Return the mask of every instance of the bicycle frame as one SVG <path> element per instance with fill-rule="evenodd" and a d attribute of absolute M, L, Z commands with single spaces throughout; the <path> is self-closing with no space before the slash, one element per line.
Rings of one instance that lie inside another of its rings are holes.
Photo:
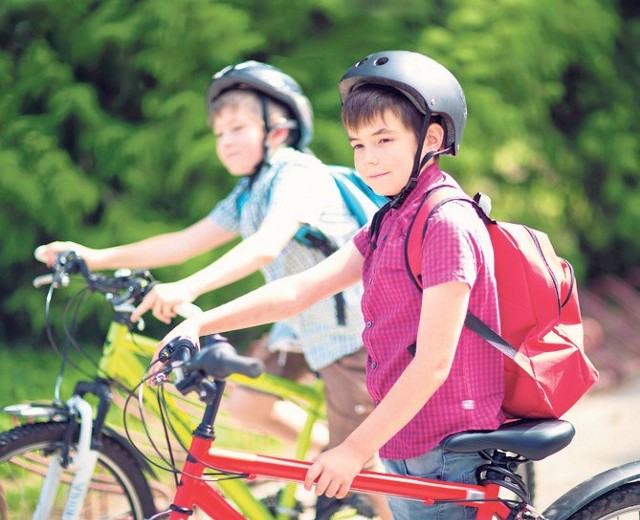
<path fill-rule="evenodd" d="M 225 498 L 208 482 L 204 472 L 209 468 L 225 473 L 237 474 L 251 480 L 262 477 L 268 479 L 302 483 L 311 463 L 302 461 L 262 455 L 227 449 L 212 448 L 215 438 L 213 429 L 225 382 L 217 379 L 214 383 L 218 390 L 214 402 L 206 406 L 201 423 L 193 434 L 188 456 L 181 474 L 181 478 L 169 516 L 169 520 L 187 520 L 196 506 L 214 520 L 238 520 L 246 518 L 229 504 Z M 500 488 L 497 484 L 473 485 L 416 478 L 367 471 L 363 471 L 353 480 L 352 491 L 391 495 L 433 503 L 441 500 L 462 502 L 467 506 L 477 508 L 477 520 L 489 520 L 493 518 L 506 519 L 511 512 L 508 506 L 497 500 Z"/>

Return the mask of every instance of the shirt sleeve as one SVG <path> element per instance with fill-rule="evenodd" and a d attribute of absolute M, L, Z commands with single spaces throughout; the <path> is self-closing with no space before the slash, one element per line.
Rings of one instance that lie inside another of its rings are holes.
<path fill-rule="evenodd" d="M 339 194 L 333 192 L 333 181 L 327 172 L 322 169 L 323 165 L 304 165 L 293 163 L 284 167 L 280 172 L 273 187 L 271 202 L 271 207 L 280 207 L 285 203 L 292 214 L 300 223 L 307 223 L 314 226 L 318 226 L 322 215 L 330 205 L 339 199 Z"/>
<path fill-rule="evenodd" d="M 241 178 L 229 194 L 222 200 L 218 202 L 209 214 L 210 218 L 219 226 L 231 232 L 239 232 L 240 214 L 239 199 L 246 193 L 248 178 Z"/>
<path fill-rule="evenodd" d="M 466 283 L 472 288 L 477 278 L 479 260 L 479 253 L 477 244 L 473 237 L 479 224 L 484 225 L 471 207 L 467 208 L 460 202 L 449 202 L 436 211 L 429 221 L 422 247 L 422 273 L 423 287 L 425 288 L 453 281 Z"/>
<path fill-rule="evenodd" d="M 365 258 L 366 252 L 369 248 L 369 242 L 368 237 L 369 225 L 365 225 L 354 235 L 353 240 L 354 244 L 362 256 Z"/>

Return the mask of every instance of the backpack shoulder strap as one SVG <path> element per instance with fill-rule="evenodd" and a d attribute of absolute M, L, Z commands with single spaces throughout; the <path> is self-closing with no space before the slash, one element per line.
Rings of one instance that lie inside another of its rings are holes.
<path fill-rule="evenodd" d="M 418 289 L 422 290 L 421 275 L 421 246 L 427 227 L 428 221 L 432 213 L 443 204 L 453 200 L 459 200 L 471 203 L 480 217 L 486 224 L 495 223 L 489 216 L 491 202 L 488 196 L 479 193 L 472 199 L 459 189 L 453 186 L 441 185 L 427 192 L 415 216 L 409 229 L 405 247 L 405 257 L 409 274 L 412 280 Z M 465 325 L 471 330 L 509 358 L 513 359 L 518 350 L 472 313 L 468 311 L 465 318 Z M 409 347 L 410 354 L 415 355 L 415 343 Z"/>
<path fill-rule="evenodd" d="M 426 232 L 427 223 L 433 212 L 443 204 L 453 200 L 462 200 L 474 203 L 464 192 L 454 186 L 442 184 L 428 191 L 425 195 L 411 223 L 409 228 L 405 245 L 405 260 L 408 273 L 415 286 L 422 291 L 421 268 L 421 256 L 420 252 L 424 236 Z"/>

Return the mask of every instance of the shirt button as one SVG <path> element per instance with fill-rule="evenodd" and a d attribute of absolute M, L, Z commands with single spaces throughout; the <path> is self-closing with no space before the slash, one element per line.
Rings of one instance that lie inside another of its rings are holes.
<path fill-rule="evenodd" d="M 371 326 L 372 328 L 372 323 L 371 321 L 367 321 L 366 323 L 366 327 L 370 328 Z"/>
<path fill-rule="evenodd" d="M 375 368 L 377 367 L 377 363 L 376 362 L 372 362 L 371 364 L 371 368 Z"/>

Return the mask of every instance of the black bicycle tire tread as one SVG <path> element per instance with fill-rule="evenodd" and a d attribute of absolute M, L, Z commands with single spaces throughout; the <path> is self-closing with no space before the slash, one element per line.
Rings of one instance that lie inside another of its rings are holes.
<path fill-rule="evenodd" d="M 614 489 L 590 502 L 570 517 L 569 520 L 597 520 L 601 519 L 603 515 L 610 515 L 620 511 L 631 506 L 637 506 L 637 511 L 640 511 L 640 481 L 626 484 Z"/>
<path fill-rule="evenodd" d="M 101 445 L 100 452 L 109 458 L 128 477 L 140 503 L 144 518 L 156 513 L 152 492 L 146 479 L 131 453 L 117 441 L 104 434 L 101 437 Z M 53 442 L 62 438 L 67 426 L 64 422 L 45 422 L 39 423 L 26 424 L 1 433 L 0 438 L 0 460 L 15 451 L 30 445 L 49 441 Z"/>

